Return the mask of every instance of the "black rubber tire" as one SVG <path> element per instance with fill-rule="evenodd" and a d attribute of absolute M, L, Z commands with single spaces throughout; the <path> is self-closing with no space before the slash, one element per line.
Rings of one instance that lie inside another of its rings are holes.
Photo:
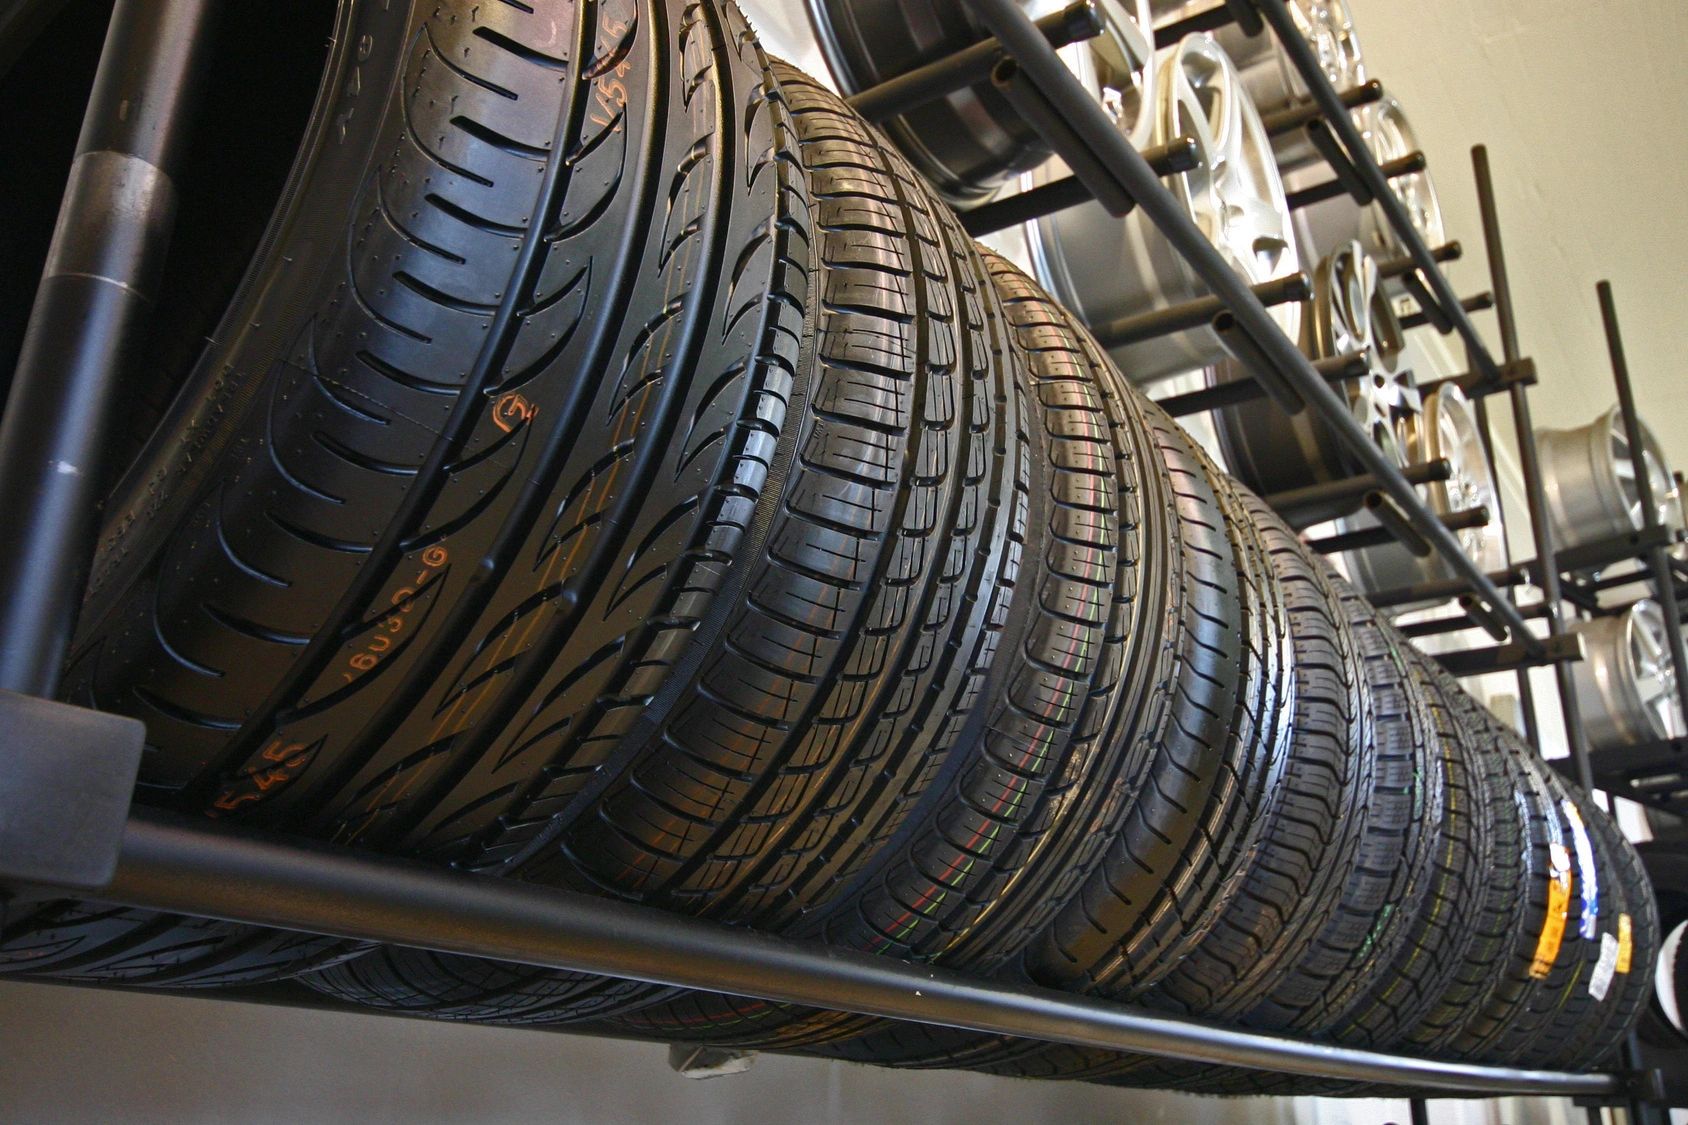
<path fill-rule="evenodd" d="M 1523 864 L 1519 910 L 1503 956 L 1496 961 L 1486 995 L 1471 1005 L 1466 1020 L 1449 1046 L 1454 1056 L 1490 1062 L 1511 1062 L 1546 1021 L 1537 1010 L 1547 1005 L 1543 995 L 1563 988 L 1551 976 L 1546 980 L 1530 971 L 1550 912 L 1550 884 L 1554 879 L 1559 855 L 1568 860 L 1563 822 L 1534 762 L 1534 752 L 1516 735 L 1484 712 L 1476 716 L 1497 732 L 1506 751 L 1517 815 L 1520 820 Z"/>
<path fill-rule="evenodd" d="M 1243 1015 L 1242 1022 L 1256 1028 L 1323 1034 L 1338 1023 L 1358 1000 L 1377 972 L 1396 957 L 1408 937 L 1408 925 L 1431 888 L 1445 799 L 1445 777 L 1434 742 L 1435 731 L 1419 686 L 1414 680 L 1404 642 L 1377 618 L 1366 599 L 1343 582 L 1337 581 L 1343 610 L 1356 636 L 1374 716 L 1375 765 L 1362 840 L 1333 916 L 1266 1000 Z"/>
<path fill-rule="evenodd" d="M 1340 891 L 1362 839 L 1376 751 L 1370 695 L 1365 689 L 1355 640 L 1328 570 L 1262 500 L 1245 492 L 1245 509 L 1265 538 L 1288 607 L 1293 645 L 1289 757 L 1284 774 L 1269 796 L 1261 842 L 1233 902 L 1201 944 L 1143 999 L 1146 1005 L 1221 1020 L 1248 1010 L 1264 999 L 1278 975 L 1289 970 L 1302 945 L 1325 925 L 1340 903 Z"/>
<path fill-rule="evenodd" d="M 1238 875 L 1264 826 L 1257 811 L 1287 759 L 1290 661 L 1289 620 L 1265 542 L 1243 511 L 1241 497 L 1165 415 L 1137 395 L 1110 369 L 1118 394 L 1134 403 L 1159 453 L 1175 506 L 1167 525 L 1182 549 L 1174 562 L 1186 583 L 1206 584 L 1210 597 L 1233 590 L 1234 634 L 1222 645 L 1219 669 L 1242 685 L 1228 712 L 1214 712 L 1200 695 L 1179 696 L 1180 677 L 1207 678 L 1198 663 L 1143 680 L 1153 694 L 1135 734 L 1155 748 L 1141 777 L 1116 780 L 1127 798 L 1074 830 L 1098 843 L 1095 857 L 1072 869 L 1070 896 L 1049 895 L 1037 923 L 1048 927 L 1015 940 L 1026 948 L 1001 970 L 1017 978 L 1124 998 L 1147 989 L 1201 941 L 1238 887 Z M 824 1049 L 831 1056 L 917 1067 L 968 1067 L 1015 1075 L 1042 1074 L 1061 1050 L 1018 1040 L 904 1025 L 889 1025 L 873 1035 Z M 1187 594 L 1172 598 L 1159 637 L 1185 635 L 1184 648 L 1198 656 L 1213 652 L 1211 605 Z M 1145 845 L 1158 828 L 1160 843 L 1183 840 L 1181 855 Z M 1219 741 L 1202 743 L 1219 718 Z M 1080 935 L 1072 924 L 1077 917 L 1093 930 Z M 1146 638 L 1150 654 L 1167 646 Z M 1059 970 L 1050 968 L 1051 951 L 1061 958 Z M 1194 625 L 1178 624 L 1181 613 Z"/>
<path fill-rule="evenodd" d="M 1475 797 L 1487 807 L 1483 814 L 1490 834 L 1486 865 L 1478 881 L 1476 910 L 1466 926 L 1469 937 L 1461 953 L 1460 962 L 1437 999 L 1405 1037 L 1401 1046 L 1427 1056 L 1448 1056 L 1468 1023 L 1480 1012 L 1501 973 L 1499 967 L 1525 917 L 1524 907 L 1528 900 L 1525 819 L 1520 813 L 1514 759 L 1516 748 L 1486 710 L 1433 660 L 1421 662 L 1442 705 L 1473 752 Z"/>
<path fill-rule="evenodd" d="M 1008 468 L 1017 477 L 1012 537 L 1024 547 L 1014 575 L 994 593 L 1005 651 L 977 692 L 960 747 L 876 863 L 838 897 L 844 909 L 819 912 L 797 932 L 866 951 L 977 968 L 1001 960 L 1000 947 L 979 940 L 989 925 L 1042 901 L 1045 884 L 1067 863 L 1069 815 L 1096 800 L 1130 748 L 1117 737 L 1123 670 L 1141 597 L 1137 505 L 1141 451 L 1117 443 L 1130 436 L 1098 375 L 1102 358 L 1014 267 L 991 255 L 985 261 L 1019 349 L 1030 359 L 1021 379 L 1028 410 Z M 728 997 L 691 996 L 620 1020 L 621 1027 L 642 1034 L 747 1046 L 792 1048 L 859 1033 L 875 1024 L 863 1018 L 802 1011 Z M 786 80 L 795 97 L 842 116 L 843 105 L 808 81 Z M 863 161 L 889 158 L 877 150 Z"/>
<path fill-rule="evenodd" d="M 807 201 L 776 146 L 765 69 L 741 19 L 706 0 L 477 5 L 462 1 L 432 5 L 348 4 L 312 128 L 266 243 L 174 412 L 113 502 L 67 683 L 72 699 L 144 718 L 150 731 L 141 800 L 494 871 L 511 869 L 563 823 L 556 814 L 636 725 L 662 675 L 720 632 L 710 612 L 735 556 L 760 534 L 791 443 L 781 446 L 803 332 Z M 97 911 L 32 972 L 73 963 L 82 976 L 121 971 L 127 932 L 148 934 L 156 919 Z M 217 980 L 259 978 L 297 967 L 294 954 L 218 962 Z M 26 917 L 11 924 L 0 948 L 39 951 L 39 924 Z M 199 945 L 168 967 L 176 983 L 223 954 Z"/>
<path fill-rule="evenodd" d="M 1400 952 L 1378 971 L 1366 993 L 1323 1033 L 1343 1043 L 1382 1049 L 1393 1046 L 1410 1034 L 1440 999 L 1457 974 L 1475 934 L 1485 883 L 1492 875 L 1489 806 L 1477 784 L 1483 773 L 1478 745 L 1462 735 L 1462 724 L 1437 689 L 1428 659 L 1401 640 L 1413 675 L 1412 683 L 1432 719 L 1432 753 L 1438 758 L 1444 782 L 1444 794 L 1426 890 L 1410 919 Z"/>
<path fill-rule="evenodd" d="M 1654 889 L 1637 849 L 1621 833 L 1615 819 L 1595 808 L 1584 796 L 1585 810 L 1615 868 L 1614 888 L 1618 893 L 1618 912 L 1629 917 L 1630 959 L 1628 971 L 1616 975 L 1606 1007 L 1608 1017 L 1596 1028 L 1591 1024 L 1588 1037 L 1570 1044 L 1563 1057 L 1564 1065 L 1576 1068 L 1597 1069 L 1612 1058 L 1629 1032 L 1636 1027 L 1655 992 L 1655 979 L 1665 934 Z M 1688 966 L 1682 946 L 1677 947 L 1673 979 L 1680 994 Z"/>
<path fill-rule="evenodd" d="M 1581 886 L 1577 897 L 1582 913 L 1573 916 L 1573 928 L 1578 925 L 1584 970 L 1576 980 L 1571 995 L 1556 1017 L 1521 1057 L 1523 1064 L 1566 1069 L 1595 1069 L 1614 1054 L 1637 1019 L 1650 991 L 1660 938 L 1658 917 L 1648 885 L 1635 886 L 1635 879 L 1641 872 L 1639 858 L 1606 813 L 1571 781 L 1560 781 L 1567 819 L 1573 808 L 1581 825 L 1572 822 L 1573 853 Z M 1620 919 L 1628 918 L 1630 953 L 1628 973 L 1598 972 L 1603 956 L 1621 949 Z M 1594 861 L 1598 879 L 1591 891 L 1586 860 Z M 1606 991 L 1600 996 L 1598 980 L 1604 974 Z M 1586 859 L 1579 852 L 1585 846 L 1590 854 Z"/>
<path fill-rule="evenodd" d="M 1263 501 L 1244 492 L 1247 513 L 1264 535 L 1289 611 L 1293 644 L 1291 732 L 1287 769 L 1270 796 L 1260 845 L 1228 910 L 1195 950 L 1139 1002 L 1146 1006 L 1217 1020 L 1232 1018 L 1258 1004 L 1295 965 L 1305 943 L 1332 919 L 1362 838 L 1376 749 L 1371 703 L 1354 638 L 1329 567 L 1317 559 Z M 1139 1086 L 1177 1086 L 1206 1077 L 1212 1068 L 1183 1062 L 1061 1049 L 1057 1072 Z"/>
<path fill-rule="evenodd" d="M 870 909 L 873 871 L 964 733 L 1003 635 L 1024 547 L 1029 466 L 1018 396 L 1020 359 L 967 236 L 905 166 L 874 145 L 867 128 L 822 88 L 784 68 L 776 85 L 792 116 L 792 175 L 805 175 L 814 201 L 814 292 L 806 354 L 812 391 L 793 466 L 760 555 L 743 549 L 734 564 L 748 597 L 728 612 L 717 650 L 670 673 L 648 705 L 631 752 L 589 806 L 522 869 L 522 874 L 769 929 L 815 928 L 835 899 L 853 912 Z M 744 1023 L 731 1001 L 720 1021 L 709 1020 L 686 998 L 686 1025 L 696 1034 L 716 1022 Z M 644 1004 L 675 994 L 646 987 L 623 1002 Z M 550 1004 L 523 1018 L 552 1020 L 575 1014 Z M 355 976 L 356 962 L 332 975 Z"/>
<path fill-rule="evenodd" d="M 1385 1050 L 1409 1038 L 1425 1017 L 1435 1010 L 1463 968 L 1472 945 L 1478 938 L 1477 924 L 1491 875 L 1489 804 L 1477 783 L 1483 777 L 1480 740 L 1466 736 L 1457 708 L 1443 693 L 1431 661 L 1418 651 L 1404 647 L 1414 679 L 1432 722 L 1433 750 L 1442 762 L 1445 781 L 1444 815 L 1438 832 L 1429 889 L 1410 918 L 1403 946 L 1390 962 L 1376 967 L 1365 991 L 1323 1035 L 1345 1044 Z M 1236 1084 L 1262 1094 L 1358 1096 L 1378 1092 L 1341 1081 L 1239 1072 Z"/>

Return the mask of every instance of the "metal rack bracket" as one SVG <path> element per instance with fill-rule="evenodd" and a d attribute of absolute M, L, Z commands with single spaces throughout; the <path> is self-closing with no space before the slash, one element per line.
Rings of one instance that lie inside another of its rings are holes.
<path fill-rule="evenodd" d="M 141 721 L 7 691 L 0 691 L 0 761 L 0 883 L 45 883 L 87 890 L 104 886 L 113 876 L 143 750 L 145 729 Z"/>

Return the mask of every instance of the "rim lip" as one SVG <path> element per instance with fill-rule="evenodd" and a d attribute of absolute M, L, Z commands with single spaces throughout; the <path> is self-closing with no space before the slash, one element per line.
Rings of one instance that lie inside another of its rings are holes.
<path fill-rule="evenodd" d="M 1588 658 L 1574 666 L 1576 682 L 1583 700 L 1598 704 L 1600 712 L 1588 726 L 1599 747 L 1647 740 L 1681 737 L 1686 729 L 1672 672 L 1665 666 L 1655 673 L 1645 670 L 1640 652 L 1645 643 L 1663 649 L 1668 645 L 1667 624 L 1661 608 L 1652 598 L 1638 601 L 1618 616 L 1575 622 L 1572 630 L 1583 637 L 1588 647 Z M 1657 679 L 1667 705 L 1664 717 L 1647 706 L 1640 686 L 1643 679 Z"/>
<path fill-rule="evenodd" d="M 1403 157 L 1422 147 L 1399 99 L 1387 92 L 1382 100 L 1361 109 L 1359 120 L 1361 135 L 1371 153 L 1380 164 Z M 1446 241 L 1445 223 L 1431 172 L 1426 170 L 1391 180 L 1391 189 L 1407 210 L 1415 228 L 1429 246 L 1440 246 Z M 1405 253 L 1405 249 L 1380 206 L 1374 203 L 1367 210 L 1373 230 L 1373 242 L 1393 254 Z"/>
<path fill-rule="evenodd" d="M 1620 442 L 1629 450 L 1628 436 L 1620 406 L 1613 406 L 1591 427 L 1590 440 L 1597 443 L 1603 478 L 1610 482 L 1615 492 L 1613 512 L 1618 513 L 1637 531 L 1645 527 L 1645 513 L 1640 511 L 1641 503 L 1638 488 L 1632 493 L 1619 473 L 1616 447 Z M 1655 515 L 1660 524 L 1668 526 L 1673 506 L 1676 502 L 1676 487 L 1662 448 L 1650 428 L 1638 419 L 1638 428 L 1641 440 L 1641 465 L 1631 480 L 1637 479 L 1644 471 L 1653 484 Z M 1630 448 L 1630 463 L 1634 465 L 1635 451 Z"/>
<path fill-rule="evenodd" d="M 1302 36 L 1313 48 L 1327 77 L 1339 92 L 1364 83 L 1368 71 L 1348 0 L 1295 0 L 1286 7 Z M 1290 98 L 1306 98 L 1310 92 L 1300 73 L 1281 46 L 1274 39 L 1273 48 L 1284 87 Z M 1321 48 L 1332 41 L 1338 47 L 1334 55 L 1327 55 Z M 1320 30 L 1329 31 L 1328 40 L 1318 36 Z"/>
<path fill-rule="evenodd" d="M 1575 546 L 1641 531 L 1644 524 L 1638 501 L 1626 487 L 1619 470 L 1618 444 L 1628 447 L 1620 408 L 1615 405 L 1584 426 L 1562 429 L 1540 429 L 1535 437 L 1542 452 L 1542 471 L 1555 533 L 1564 546 Z M 1655 507 L 1661 522 L 1669 527 L 1680 503 L 1675 482 L 1658 441 L 1646 424 L 1641 422 L 1642 455 L 1660 489 L 1655 496 Z M 1577 497 L 1592 496 L 1594 512 L 1584 511 Z"/>
<path fill-rule="evenodd" d="M 1470 400 L 1456 384 L 1444 384 L 1427 397 L 1415 426 L 1419 459 L 1447 458 L 1453 467 L 1453 476 L 1448 482 L 1436 482 L 1429 489 L 1434 509 L 1441 515 L 1451 515 L 1478 507 L 1487 507 L 1491 516 L 1489 524 L 1455 533 L 1464 549 L 1486 571 L 1496 571 L 1506 564 L 1505 538 L 1498 487 L 1490 466 Z M 1469 494 L 1463 498 L 1455 495 L 1455 482 L 1461 483 Z"/>

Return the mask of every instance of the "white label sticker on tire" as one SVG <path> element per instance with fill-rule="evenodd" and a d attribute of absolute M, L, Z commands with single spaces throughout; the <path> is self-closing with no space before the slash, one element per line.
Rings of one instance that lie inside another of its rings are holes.
<path fill-rule="evenodd" d="M 1601 947 L 1599 957 L 1590 978 L 1588 992 L 1597 1002 L 1604 1001 L 1616 971 L 1620 949 L 1620 941 L 1610 933 L 1603 933 L 1601 937 Z"/>

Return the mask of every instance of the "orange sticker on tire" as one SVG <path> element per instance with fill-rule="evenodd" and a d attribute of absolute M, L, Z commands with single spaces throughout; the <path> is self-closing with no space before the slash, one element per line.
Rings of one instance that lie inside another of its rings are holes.
<path fill-rule="evenodd" d="M 1618 920 L 1618 950 L 1615 973 L 1626 974 L 1630 971 L 1633 949 L 1632 919 L 1628 913 L 1620 913 Z"/>
<path fill-rule="evenodd" d="M 1546 914 L 1528 975 L 1534 979 L 1544 979 L 1550 974 L 1558 956 L 1562 943 L 1567 920 L 1572 884 L 1570 856 L 1568 850 L 1563 844 L 1555 842 L 1549 845 L 1551 866 Z"/>

